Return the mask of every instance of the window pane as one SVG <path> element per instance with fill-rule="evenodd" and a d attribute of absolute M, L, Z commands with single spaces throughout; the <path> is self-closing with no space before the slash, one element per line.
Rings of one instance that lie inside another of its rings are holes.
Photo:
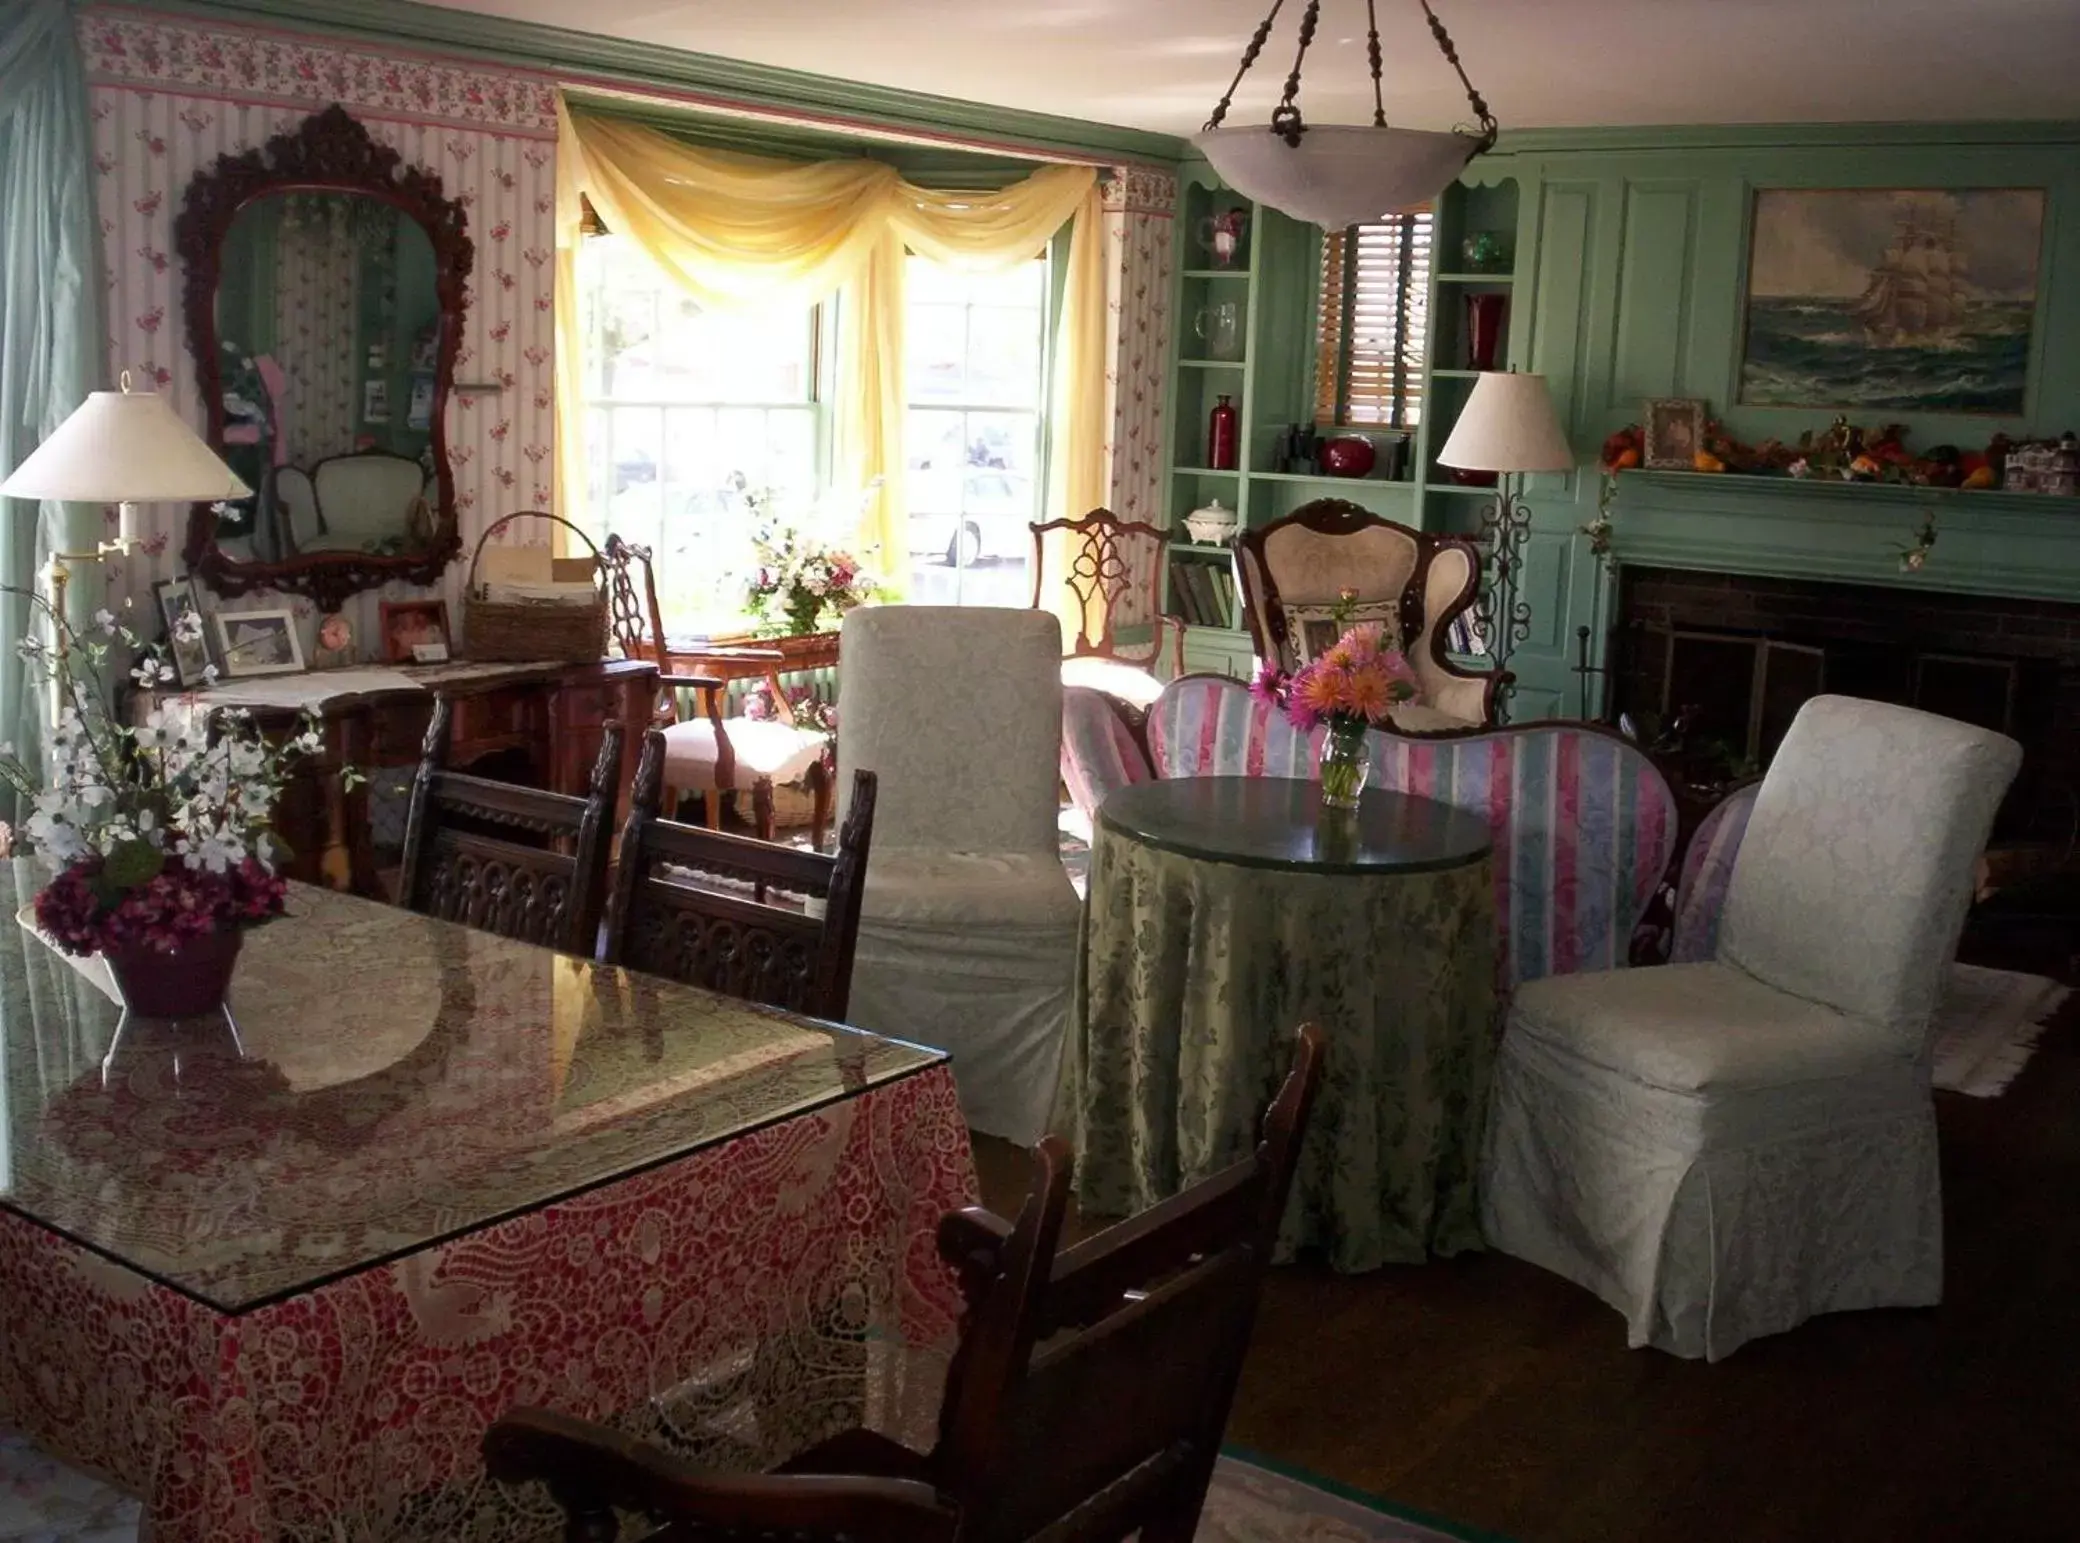
<path fill-rule="evenodd" d="M 910 409 L 906 422 L 912 599 L 922 603 L 1027 605 L 1031 600 L 1029 524 L 1038 517 L 1049 264 L 1042 258 L 995 274 L 968 274 L 913 257 L 908 260 L 907 362 Z"/>
<path fill-rule="evenodd" d="M 589 520 L 595 540 L 611 532 L 651 547 L 666 628 L 676 636 L 734 630 L 742 625 L 744 580 L 753 565 L 754 500 L 765 495 L 781 517 L 803 527 L 816 523 L 820 472 L 816 318 L 813 310 L 705 312 L 629 242 L 612 236 L 587 240 L 579 256 L 588 388 Z"/>

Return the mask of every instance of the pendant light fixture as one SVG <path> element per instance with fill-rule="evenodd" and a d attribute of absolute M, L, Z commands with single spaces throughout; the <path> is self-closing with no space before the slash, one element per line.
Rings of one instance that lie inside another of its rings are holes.
<path fill-rule="evenodd" d="M 1422 131 L 1389 126 L 1383 109 L 1382 58 L 1374 0 L 1366 0 L 1369 63 L 1376 109 L 1371 126 L 1306 124 L 1297 101 L 1305 55 L 1314 38 L 1322 0 L 1309 0 L 1302 17 L 1295 61 L 1267 128 L 1223 126 L 1235 90 L 1261 53 L 1285 0 L 1275 0 L 1247 46 L 1233 80 L 1194 142 L 1224 181 L 1235 191 L 1293 217 L 1331 230 L 1372 222 L 1393 211 L 1429 202 L 1456 178 L 1473 157 L 1493 147 L 1499 128 L 1484 99 L 1471 85 L 1453 43 L 1427 0 L 1418 0 L 1438 48 L 1460 79 L 1479 125 L 1479 133 Z"/>

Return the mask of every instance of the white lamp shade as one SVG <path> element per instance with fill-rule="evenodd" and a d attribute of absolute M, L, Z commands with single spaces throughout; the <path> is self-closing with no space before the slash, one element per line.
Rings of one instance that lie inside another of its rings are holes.
<path fill-rule="evenodd" d="M 155 392 L 96 391 L 0 484 L 0 497 L 108 504 L 244 498 L 253 492 Z"/>
<path fill-rule="evenodd" d="M 1576 459 L 1559 424 L 1543 375 L 1491 372 L 1480 375 L 1437 460 L 1454 468 L 1502 473 L 1566 471 L 1575 468 Z"/>
<path fill-rule="evenodd" d="M 1453 182 L 1482 145 L 1478 139 L 1455 133 L 1350 125 L 1309 125 L 1295 148 L 1264 126 L 1207 129 L 1192 140 L 1223 180 L 1235 191 L 1297 219 L 1333 230 L 1374 222 L 1395 211 L 1430 202 Z"/>

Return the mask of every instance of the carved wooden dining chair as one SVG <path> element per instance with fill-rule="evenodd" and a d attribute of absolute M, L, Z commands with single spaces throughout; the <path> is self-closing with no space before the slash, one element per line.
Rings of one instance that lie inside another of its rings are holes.
<path fill-rule="evenodd" d="M 841 1021 L 848 1003 L 877 789 L 874 773 L 858 771 L 835 853 L 826 855 L 686 825 L 659 817 L 666 753 L 665 735 L 654 729 L 646 737 L 612 888 L 605 944 L 606 961 L 812 1016 Z M 775 890 L 786 900 L 768 900 Z"/>
<path fill-rule="evenodd" d="M 452 704 L 445 696 L 437 700 L 412 789 L 406 827 L 400 897 L 409 910 L 590 958 L 595 956 L 604 900 L 622 741 L 621 725 L 607 724 L 586 797 L 580 798 L 447 770 Z"/>
<path fill-rule="evenodd" d="M 754 827 L 761 841 L 773 841 L 775 784 L 804 781 L 812 797 L 812 843 L 820 850 L 831 815 L 830 736 L 800 723 L 779 673 L 784 656 L 778 649 L 676 645 L 668 641 L 658 597 L 651 549 L 610 534 L 602 546 L 608 578 L 611 634 L 625 657 L 656 661 L 660 671 L 660 699 L 654 725 L 666 734 L 665 781 L 672 794 L 700 794 L 709 828 L 720 829 L 720 794 L 729 791 L 751 794 Z M 745 664 L 761 665 L 775 716 L 764 720 L 725 713 L 728 676 L 743 677 Z M 693 694 L 700 716 L 682 720 L 678 709 L 679 691 Z"/>
<path fill-rule="evenodd" d="M 1156 525 L 1120 519 L 1108 509 L 1098 508 L 1080 517 L 1031 524 L 1034 541 L 1034 609 L 1047 609 L 1059 602 L 1060 612 L 1075 619 L 1073 628 L 1065 627 L 1063 684 L 1095 687 L 1144 711 L 1160 688 L 1157 670 L 1172 676 L 1183 672 L 1183 623 L 1162 611 L 1161 590 L 1170 537 Z"/>
<path fill-rule="evenodd" d="M 1300 1030 L 1293 1068 L 1265 1115 L 1254 1151 L 1165 1203 L 1063 1251 L 1058 1247 L 1070 1193 L 1071 1153 L 1057 1136 L 1033 1150 L 1031 1189 L 1014 1225 L 976 1206 L 941 1219 L 938 1251 L 958 1271 L 968 1306 L 932 1452 L 920 1454 L 866 1429 L 841 1433 L 770 1475 L 711 1474 L 603 1426 L 541 1410 L 516 1410 L 491 1427 L 483 1448 L 491 1475 L 507 1482 L 543 1479 L 566 1516 L 569 1543 L 613 1543 L 617 1507 L 664 1523 L 658 1538 L 858 1539 L 858 1543 L 1019 1543 L 1039 1536 L 1113 1543 L 1138 1532 L 1145 1543 L 1190 1543 L 1204 1503 L 1322 1068 L 1326 1037 L 1312 1024 Z"/>

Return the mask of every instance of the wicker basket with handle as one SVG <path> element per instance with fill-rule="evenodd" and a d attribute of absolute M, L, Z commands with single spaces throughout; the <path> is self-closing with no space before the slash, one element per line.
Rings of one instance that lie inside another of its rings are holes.
<path fill-rule="evenodd" d="M 539 511 L 520 511 L 497 520 L 483 532 L 474 551 L 463 597 L 464 647 L 470 659 L 497 662 L 559 661 L 576 663 L 597 661 L 604 656 L 608 625 L 608 599 L 605 571 L 596 545 L 580 528 L 559 516 Z M 573 531 L 592 553 L 596 591 L 593 599 L 583 606 L 546 603 L 488 601 L 479 597 L 477 575 L 485 545 L 504 527 L 521 518 L 551 521 Z"/>

